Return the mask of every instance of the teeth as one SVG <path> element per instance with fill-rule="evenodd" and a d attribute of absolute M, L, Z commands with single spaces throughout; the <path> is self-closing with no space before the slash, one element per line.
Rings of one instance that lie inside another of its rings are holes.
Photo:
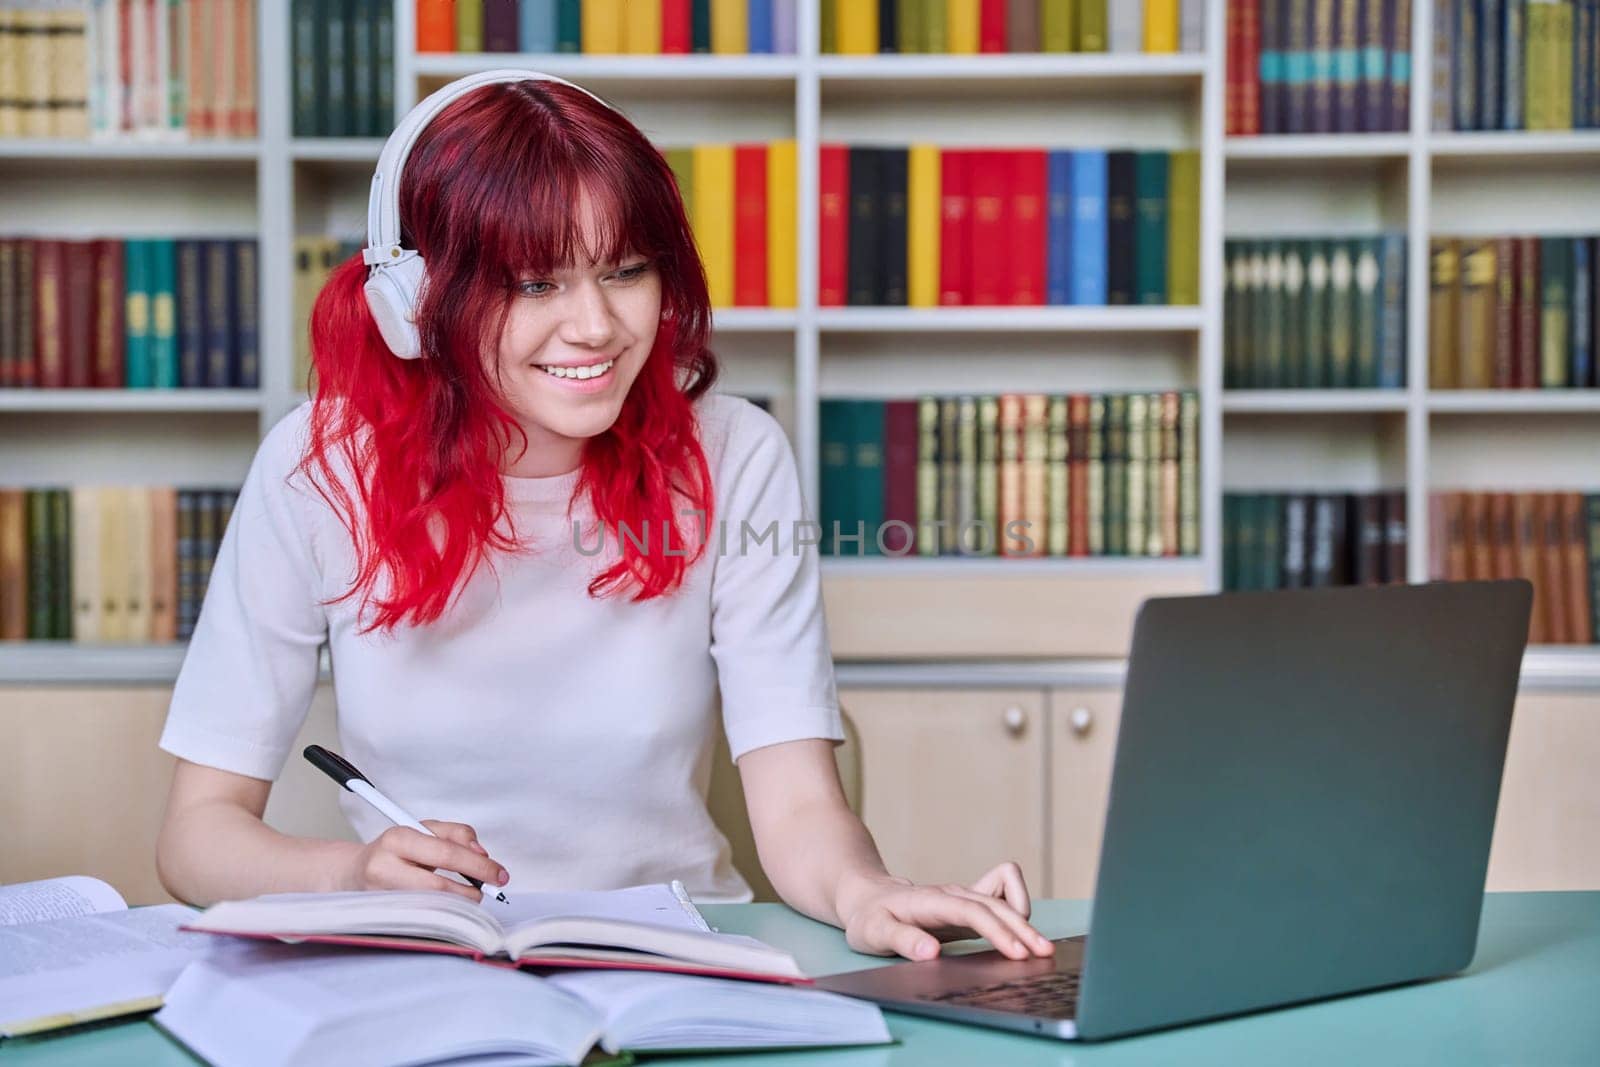
<path fill-rule="evenodd" d="M 600 376 L 607 372 L 614 365 L 615 359 L 604 363 L 587 367 L 569 368 L 550 366 L 540 366 L 546 373 L 559 378 L 582 380 Z"/>

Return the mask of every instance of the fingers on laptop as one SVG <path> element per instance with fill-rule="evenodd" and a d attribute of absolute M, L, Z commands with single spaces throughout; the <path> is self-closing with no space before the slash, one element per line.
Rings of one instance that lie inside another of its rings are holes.
<path fill-rule="evenodd" d="M 1012 861 L 1007 861 L 993 868 L 971 885 L 971 889 L 986 896 L 1001 897 L 1025 920 L 1031 914 L 1031 904 L 1020 866 Z"/>
<path fill-rule="evenodd" d="M 1002 901 L 977 895 L 965 886 L 919 887 L 910 893 L 898 917 L 926 929 L 942 940 L 958 939 L 977 936 L 985 938 L 1006 956 L 1015 959 L 1046 953 L 1032 935 L 1023 932 L 1031 928 Z"/>

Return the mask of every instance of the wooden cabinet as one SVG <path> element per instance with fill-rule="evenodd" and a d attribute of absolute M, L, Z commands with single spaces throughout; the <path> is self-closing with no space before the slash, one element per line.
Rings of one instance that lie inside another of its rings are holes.
<path fill-rule="evenodd" d="M 1052 897 L 1088 898 L 1093 895 L 1120 713 L 1121 691 L 1113 689 L 1082 690 L 1057 688 L 1049 693 L 1050 807 L 1048 851 L 1051 857 L 1049 891 Z"/>
<path fill-rule="evenodd" d="M 919 882 L 971 882 L 997 863 L 1012 859 L 1020 865 L 1033 892 L 1038 893 L 1045 877 L 1043 824 L 1045 767 L 1043 693 L 1037 690 L 940 689 L 916 690 L 876 689 L 840 690 L 840 700 L 859 729 L 862 790 L 861 813 L 891 871 Z"/>

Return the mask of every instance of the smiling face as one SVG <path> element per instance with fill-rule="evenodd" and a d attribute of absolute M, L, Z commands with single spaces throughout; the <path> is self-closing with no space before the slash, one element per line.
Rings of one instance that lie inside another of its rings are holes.
<path fill-rule="evenodd" d="M 584 252 L 585 264 L 568 264 L 546 276 L 523 275 L 515 281 L 493 365 L 506 408 L 516 418 L 529 439 L 525 453 L 513 442 L 504 473 L 524 477 L 542 477 L 570 472 L 580 464 L 585 440 L 605 432 L 617 420 L 628 392 L 653 347 L 660 318 L 661 278 L 656 266 L 645 256 L 629 253 L 612 262 L 596 263 Z M 585 195 L 576 206 L 588 250 L 601 246 L 591 204 Z"/>

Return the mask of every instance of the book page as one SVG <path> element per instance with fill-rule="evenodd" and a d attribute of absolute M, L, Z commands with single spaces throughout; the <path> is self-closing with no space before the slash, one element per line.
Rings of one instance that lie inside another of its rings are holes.
<path fill-rule="evenodd" d="M 0 926 L 5 926 L 126 909 L 126 903 L 114 888 L 101 880 L 85 876 L 67 876 L 39 881 L 0 886 Z"/>
<path fill-rule="evenodd" d="M 206 935 L 181 932 L 178 927 L 195 913 L 183 905 L 164 905 L 104 914 L 79 916 L 0 928 L 0 1033 L 21 1033 L 43 1019 L 47 1028 L 77 1021 L 73 1016 L 136 1000 L 159 997 L 190 961 L 198 956 L 212 940 Z"/>
<path fill-rule="evenodd" d="M 679 898 L 670 885 L 659 883 L 613 890 L 549 892 L 514 892 L 509 895 L 509 904 L 498 904 L 487 898 L 482 906 L 498 919 L 501 925 L 508 930 L 553 917 L 603 918 L 699 932 L 709 932 L 709 928 L 693 904 Z"/>

